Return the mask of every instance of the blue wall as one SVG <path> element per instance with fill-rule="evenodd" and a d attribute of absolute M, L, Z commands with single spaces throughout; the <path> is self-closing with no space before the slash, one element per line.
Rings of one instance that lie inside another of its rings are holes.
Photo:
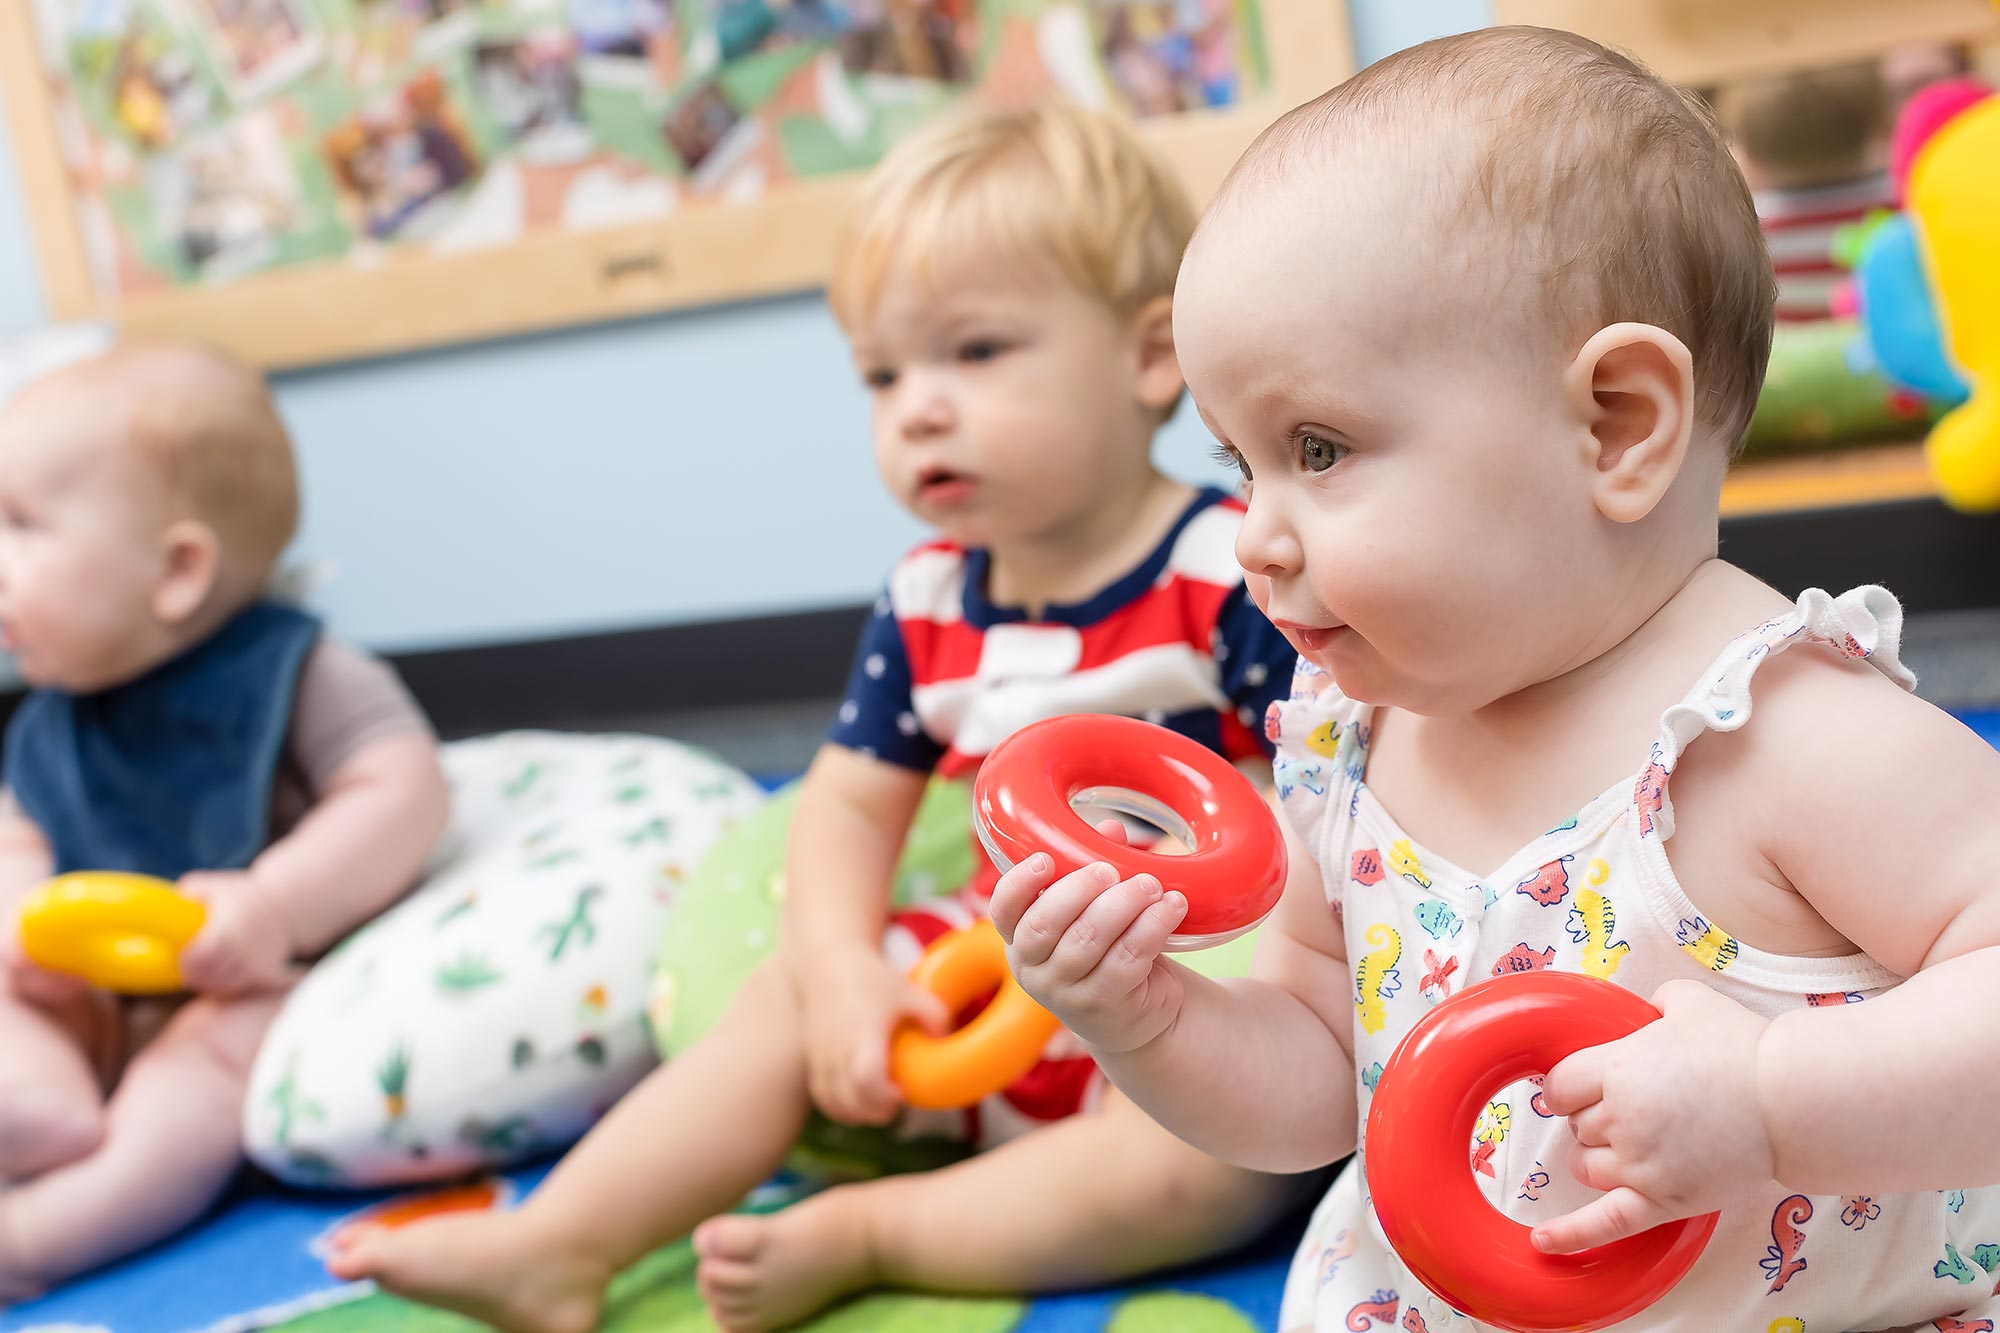
<path fill-rule="evenodd" d="M 771 301 L 286 376 L 277 389 L 300 450 L 308 510 L 297 553 L 332 564 L 334 577 L 315 598 L 342 634 L 383 650 L 426 648 L 845 604 L 870 597 L 888 561 L 920 532 L 878 489 L 869 458 L 866 402 L 831 319 L 817 297 Z M 1490 22 L 1489 0 L 1349 0 L 1358 52 L 1364 61 L 1430 36 Z M 12 161 L 0 150 L 0 335 L 29 329 L 46 318 Z M 1186 411 L 1164 435 L 1159 456 L 1170 471 L 1195 479 L 1217 478 L 1198 418 Z"/>

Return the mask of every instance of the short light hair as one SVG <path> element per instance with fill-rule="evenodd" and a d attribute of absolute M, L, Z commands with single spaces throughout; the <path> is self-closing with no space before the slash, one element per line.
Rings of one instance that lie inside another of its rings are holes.
<path fill-rule="evenodd" d="M 291 441 L 262 375 L 223 353 L 202 344 L 128 341 L 61 374 L 100 394 L 119 447 L 130 452 L 157 476 L 171 512 L 206 523 L 218 534 L 225 571 L 261 587 L 296 533 L 300 511 L 298 479 Z"/>
<path fill-rule="evenodd" d="M 919 283 L 964 263 L 979 271 L 998 261 L 1043 263 L 1120 316 L 1130 316 L 1158 297 L 1171 297 L 1180 260 L 1195 223 L 1195 209 L 1177 178 L 1120 122 L 1065 102 L 1014 110 L 979 108 L 956 112 L 928 125 L 897 145 L 864 181 L 844 230 L 827 298 L 838 321 L 851 335 L 866 323 L 890 267 L 906 262 Z"/>
<path fill-rule="evenodd" d="M 1719 124 L 1746 157 L 1781 185 L 1798 186 L 1831 183 L 1860 176 L 1883 162 L 1891 113 L 1889 93 L 1878 59 L 1745 80 L 1721 87 L 1713 100 Z"/>
<path fill-rule="evenodd" d="M 1484 270 L 1525 295 L 1524 337 L 1551 337 L 1570 356 L 1600 327 L 1628 321 L 1655 325 L 1677 336 L 1692 352 L 1697 424 L 1735 450 L 1743 438 L 1766 372 L 1774 318 L 1775 280 L 1750 193 L 1710 112 L 1692 94 L 1670 85 L 1630 57 L 1575 34 L 1529 27 L 1495 27 L 1435 40 L 1391 55 L 1277 121 L 1248 151 L 1225 183 L 1211 214 L 1298 176 L 1325 178 L 1325 167 L 1360 145 L 1378 149 L 1366 165 L 1377 172 L 1396 162 L 1427 163 L 1407 187 L 1429 213 L 1407 239 L 1440 250 L 1461 230 L 1479 239 L 1458 244 L 1470 269 Z"/>

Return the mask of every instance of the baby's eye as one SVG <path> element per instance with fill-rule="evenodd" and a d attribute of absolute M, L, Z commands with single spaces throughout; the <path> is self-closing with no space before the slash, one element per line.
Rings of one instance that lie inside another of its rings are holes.
<path fill-rule="evenodd" d="M 1211 450 L 1212 457 L 1223 466 L 1236 469 L 1246 483 L 1253 480 L 1251 471 L 1247 462 L 1237 450 L 1230 446 L 1218 443 Z"/>
<path fill-rule="evenodd" d="M 864 381 L 871 390 L 880 391 L 893 387 L 897 377 L 896 372 L 890 368 L 877 367 L 868 370 L 863 374 Z"/>
<path fill-rule="evenodd" d="M 1005 349 L 1004 343 L 993 339 L 973 339 L 962 344 L 959 350 L 959 360 L 976 363 L 990 361 L 998 357 Z"/>
<path fill-rule="evenodd" d="M 1306 468 L 1313 472 L 1324 472 L 1348 453 L 1347 447 L 1320 435 L 1309 432 L 1301 432 L 1297 437 L 1300 458 Z"/>

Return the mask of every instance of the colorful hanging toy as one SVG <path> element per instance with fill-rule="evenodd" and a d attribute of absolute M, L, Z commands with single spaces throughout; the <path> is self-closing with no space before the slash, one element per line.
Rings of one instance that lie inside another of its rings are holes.
<path fill-rule="evenodd" d="M 1891 171 L 1905 210 L 1866 231 L 1855 264 L 1855 295 L 1865 336 L 1882 370 L 1917 393 L 1958 406 L 1936 424 L 1928 438 L 1927 455 L 1943 498 L 1957 509 L 1976 512 L 2000 510 L 2000 98 L 1976 79 L 1957 79 L 1923 89 L 1906 105 L 1893 135 Z"/>

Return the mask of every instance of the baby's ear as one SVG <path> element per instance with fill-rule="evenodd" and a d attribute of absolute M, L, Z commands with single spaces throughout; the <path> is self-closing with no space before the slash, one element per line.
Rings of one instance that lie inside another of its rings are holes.
<path fill-rule="evenodd" d="M 1161 296 L 1147 303 L 1132 317 L 1131 328 L 1137 360 L 1136 390 L 1142 405 L 1155 410 L 1164 410 L 1177 402 L 1185 387 L 1174 346 L 1171 297 Z"/>
<path fill-rule="evenodd" d="M 220 541 L 213 529 L 204 523 L 192 519 L 178 521 L 168 527 L 161 539 L 161 571 L 153 596 L 153 612 L 163 623 L 175 625 L 185 622 L 205 605 L 218 582 L 221 566 Z"/>
<path fill-rule="evenodd" d="M 1600 330 L 1586 342 L 1564 374 L 1565 397 L 1584 432 L 1595 477 L 1593 496 L 1598 510 L 1615 522 L 1635 522 L 1650 513 L 1671 488 L 1684 463 L 1694 427 L 1692 357 L 1686 345 L 1672 333 L 1650 324 L 1618 323 Z"/>

